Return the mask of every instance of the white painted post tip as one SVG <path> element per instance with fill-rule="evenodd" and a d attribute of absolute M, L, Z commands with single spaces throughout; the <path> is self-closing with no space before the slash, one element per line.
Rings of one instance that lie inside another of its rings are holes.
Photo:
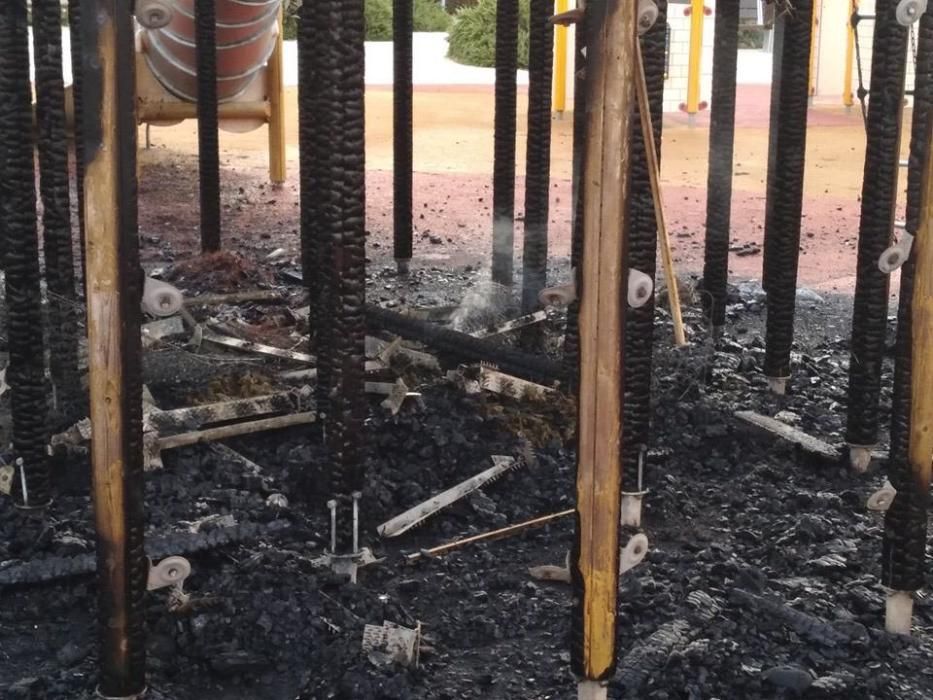
<path fill-rule="evenodd" d="M 867 471 L 872 459 L 872 448 L 861 446 L 850 446 L 849 452 L 850 458 L 850 463 L 853 470 L 857 473 L 862 474 Z"/>
<path fill-rule="evenodd" d="M 608 696 L 608 686 L 600 682 L 596 681 L 585 680 L 578 683 L 578 700 L 607 700 Z"/>
<path fill-rule="evenodd" d="M 885 623 L 886 631 L 893 634 L 910 635 L 912 623 L 913 601 L 913 593 L 909 591 L 890 591 L 887 596 L 886 603 L 886 612 Z"/>
<path fill-rule="evenodd" d="M 623 494 L 621 501 L 621 525 L 639 528 L 641 527 L 642 509 L 643 497 L 639 494 Z"/>
<path fill-rule="evenodd" d="M 770 389 L 774 394 L 783 396 L 786 395 L 788 380 L 788 378 L 780 378 L 768 377 L 768 384 Z"/>

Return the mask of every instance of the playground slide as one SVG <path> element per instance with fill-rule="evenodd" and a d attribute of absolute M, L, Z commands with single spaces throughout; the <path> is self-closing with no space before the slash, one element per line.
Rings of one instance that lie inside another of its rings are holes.
<path fill-rule="evenodd" d="M 217 90 L 219 103 L 234 101 L 246 92 L 272 55 L 279 29 L 278 18 L 282 0 L 216 0 Z M 181 100 L 196 102 L 197 84 L 194 0 L 138 0 L 136 14 L 140 24 L 139 47 L 152 74 L 167 91 Z"/>

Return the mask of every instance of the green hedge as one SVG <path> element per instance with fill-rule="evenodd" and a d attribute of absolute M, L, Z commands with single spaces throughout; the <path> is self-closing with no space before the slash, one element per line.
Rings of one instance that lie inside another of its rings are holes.
<path fill-rule="evenodd" d="M 391 0 L 365 0 L 365 15 L 366 41 L 391 41 L 393 32 L 392 25 L 393 12 Z"/>
<path fill-rule="evenodd" d="M 496 17 L 497 0 L 480 0 L 476 5 L 462 8 L 455 15 L 449 38 L 449 57 L 456 62 L 468 65 L 491 67 L 495 65 Z M 528 61 L 530 0 L 520 0 L 519 45 L 519 66 L 527 69 Z"/>
<path fill-rule="evenodd" d="M 451 24 L 451 17 L 444 9 L 437 0 L 414 0 L 414 31 L 419 32 L 447 32 Z"/>
<path fill-rule="evenodd" d="M 392 29 L 393 5 L 392 0 L 365 0 L 364 6 L 367 41 L 390 41 L 392 37 Z M 441 6 L 437 0 L 414 0 L 414 31 L 419 32 L 446 32 L 451 25 L 451 18 Z M 285 36 L 287 40 L 297 38 L 298 19 L 296 14 L 289 14 L 285 21 Z"/>

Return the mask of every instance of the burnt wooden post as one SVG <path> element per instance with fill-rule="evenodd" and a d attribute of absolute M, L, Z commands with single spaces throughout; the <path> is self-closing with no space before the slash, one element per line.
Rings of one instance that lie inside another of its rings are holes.
<path fill-rule="evenodd" d="M 11 391 L 13 443 L 17 466 L 14 482 L 14 498 L 17 505 L 28 508 L 43 508 L 51 501 L 50 475 L 47 451 L 47 429 L 48 403 L 45 381 L 45 355 L 36 209 L 32 99 L 29 72 L 27 8 L 26 0 L 9 0 L 0 6 L 0 172 L 0 222 L 8 313 L 7 330 L 10 357 L 7 376 Z"/>
<path fill-rule="evenodd" d="M 144 551 L 142 409 L 140 311 L 143 282 L 138 245 L 136 166 L 137 141 L 134 33 L 129 3 L 113 0 L 83 0 L 82 17 L 96 19 L 82 26 L 86 174 L 85 178 L 88 333 L 88 361 L 93 439 L 91 447 L 93 504 L 98 540 L 98 600 L 101 642 L 99 693 L 106 697 L 135 697 L 145 690 L 145 665 L 144 598 L 147 586 L 148 562 Z"/>
<path fill-rule="evenodd" d="M 579 679 L 579 698 L 591 700 L 607 697 L 606 684 L 617 663 L 615 642 L 620 550 L 623 354 L 626 310 L 627 262 L 624 234 L 629 215 L 627 200 L 631 162 L 630 135 L 634 117 L 636 62 L 636 3 L 625 0 L 609 0 L 603 5 L 588 5 L 588 102 L 587 147 L 582 187 L 585 222 L 583 269 L 578 277 L 580 344 L 576 541 L 570 563 L 575 592 L 572 628 L 572 666 Z"/>

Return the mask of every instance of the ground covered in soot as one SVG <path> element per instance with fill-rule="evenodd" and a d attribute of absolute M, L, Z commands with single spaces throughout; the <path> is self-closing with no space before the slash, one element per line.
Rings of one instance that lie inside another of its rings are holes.
<path fill-rule="evenodd" d="M 466 392 L 442 373 L 396 367 L 422 396 L 393 417 L 374 396 L 367 433 L 369 486 L 363 502 L 363 542 L 386 560 L 361 572 L 359 586 L 347 586 L 311 564 L 328 544 L 320 427 L 310 426 L 225 441 L 243 457 L 205 445 L 166 452 L 164 469 L 147 473 L 147 546 L 154 559 L 187 549 L 195 571 L 185 586 L 191 601 L 171 612 L 164 591 L 147 595 L 150 697 L 177 700 L 574 698 L 575 682 L 569 673 L 570 590 L 563 584 L 531 580 L 529 566 L 562 563 L 573 538 L 570 520 L 409 565 L 403 554 L 571 507 L 575 460 L 572 448 L 573 408 L 565 402 L 539 403 Z M 732 414 L 742 408 L 775 415 L 835 444 L 842 444 L 847 353 L 844 300 L 802 299 L 796 379 L 789 397 L 770 397 L 760 372 L 762 304 L 756 284 L 736 287 L 727 336 L 718 351 L 705 340 L 697 311 L 689 311 L 693 344 L 674 351 L 666 313 L 659 309 L 655 388 L 655 429 L 649 459 L 645 531 L 652 543 L 646 560 L 622 579 L 618 632 L 619 670 L 609 693 L 614 698 L 709 698 L 806 697 L 919 699 L 933 697 L 933 600 L 921 595 L 916 608 L 917 635 L 908 640 L 883 633 L 883 592 L 878 579 L 882 529 L 879 515 L 866 511 L 865 498 L 884 481 L 879 466 L 863 477 L 742 427 Z M 51 581 L 0 586 L 0 698 L 91 698 L 95 679 L 95 580 L 86 571 L 94 549 L 86 459 L 71 453 L 57 460 L 60 494 L 44 520 L 16 511 L 0 500 L 0 582 L 24 576 Z M 301 366 L 204 344 L 193 349 L 186 333 L 157 343 L 147 354 L 146 382 L 161 409 L 271 392 L 286 386 L 278 374 Z M 167 268 L 164 273 L 184 288 L 215 292 L 259 286 L 281 289 L 287 303 L 196 308 L 195 316 L 214 329 L 284 347 L 302 348 L 301 294 L 288 265 L 263 270 L 240 260 L 231 268 L 214 261 L 208 269 Z M 520 467 L 397 539 L 379 541 L 375 525 L 490 465 L 492 455 L 516 456 Z M 460 323 L 488 323 L 488 287 L 477 284 L 478 272 L 416 271 L 408 304 L 460 304 Z M 418 670 L 383 664 L 360 651 L 363 625 L 386 620 L 413 627 L 420 620 L 427 644 Z M 383 267 L 371 280 L 370 299 L 397 299 L 403 286 Z M 562 320 L 556 316 L 545 323 L 556 352 Z M 499 295 L 492 317 L 510 316 Z"/>

